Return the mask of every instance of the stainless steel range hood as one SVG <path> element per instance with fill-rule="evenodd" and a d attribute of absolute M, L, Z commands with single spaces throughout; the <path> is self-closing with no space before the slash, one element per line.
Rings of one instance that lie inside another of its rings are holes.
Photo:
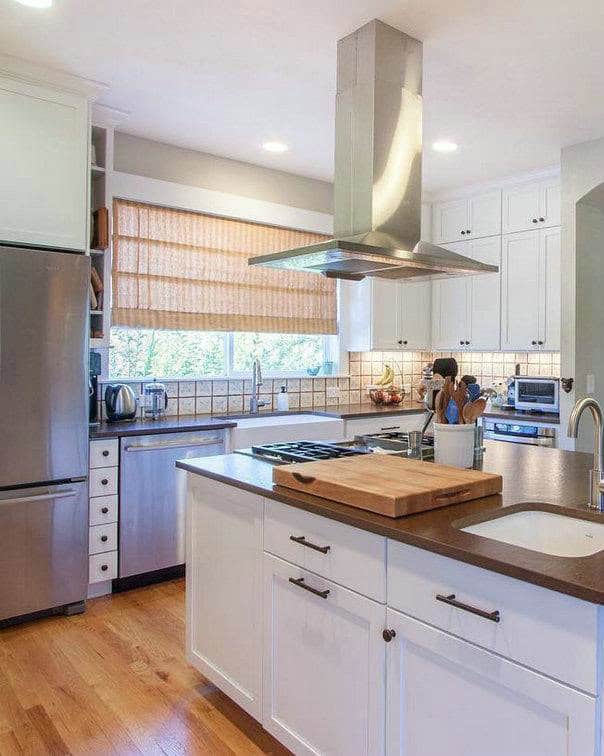
<path fill-rule="evenodd" d="M 435 275 L 456 275 L 499 271 L 497 266 L 487 265 L 420 240 L 421 210 L 422 114 L 422 43 L 379 20 L 374 20 L 338 42 L 334 197 L 335 203 L 334 226 L 335 238 L 323 243 L 249 259 L 249 264 L 319 273 L 334 278 L 360 280 L 367 276 L 402 278 Z"/>

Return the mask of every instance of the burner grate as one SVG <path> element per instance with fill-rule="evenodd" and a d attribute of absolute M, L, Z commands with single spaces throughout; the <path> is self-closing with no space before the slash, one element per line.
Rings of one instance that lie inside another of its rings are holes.
<path fill-rule="evenodd" d="M 343 446 L 336 444 L 306 441 L 275 443 L 252 446 L 252 453 L 259 456 L 276 459 L 286 462 L 307 462 L 341 458 L 371 453 L 367 450 Z"/>

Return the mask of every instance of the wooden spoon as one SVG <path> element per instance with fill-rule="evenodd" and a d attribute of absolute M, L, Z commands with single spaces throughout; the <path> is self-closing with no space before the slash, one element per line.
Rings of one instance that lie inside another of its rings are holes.
<path fill-rule="evenodd" d="M 446 399 L 444 389 L 441 389 L 436 396 L 434 407 L 435 405 L 436 419 L 437 423 L 443 424 L 447 424 L 448 422 L 445 416 L 446 403 Z"/>
<path fill-rule="evenodd" d="M 486 406 L 486 401 L 484 398 L 480 398 L 472 402 L 466 404 L 463 409 L 463 415 L 465 423 L 473 423 L 484 413 Z"/>
<path fill-rule="evenodd" d="M 461 425 L 465 422 L 463 414 L 464 408 L 468 401 L 468 396 L 467 387 L 463 380 L 460 380 L 457 387 L 453 392 L 453 398 L 458 408 L 459 414 L 459 421 Z"/>

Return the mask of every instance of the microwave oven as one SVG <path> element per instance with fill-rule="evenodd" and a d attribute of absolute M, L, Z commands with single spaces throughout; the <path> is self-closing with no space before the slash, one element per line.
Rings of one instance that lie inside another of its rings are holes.
<path fill-rule="evenodd" d="M 555 413 L 559 412 L 559 378 L 534 377 L 516 376 L 514 380 L 514 405 L 517 410 L 537 411 Z"/>

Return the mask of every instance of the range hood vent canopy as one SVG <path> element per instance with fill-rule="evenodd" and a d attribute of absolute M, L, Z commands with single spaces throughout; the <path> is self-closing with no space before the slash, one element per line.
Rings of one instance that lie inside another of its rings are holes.
<path fill-rule="evenodd" d="M 248 264 L 318 273 L 334 278 L 360 280 L 366 276 L 402 278 L 498 272 L 497 266 L 487 265 L 427 242 L 420 241 L 421 224 L 422 100 L 422 43 L 379 20 L 374 20 L 338 42 L 334 200 L 334 239 L 306 247 L 250 258 Z"/>

